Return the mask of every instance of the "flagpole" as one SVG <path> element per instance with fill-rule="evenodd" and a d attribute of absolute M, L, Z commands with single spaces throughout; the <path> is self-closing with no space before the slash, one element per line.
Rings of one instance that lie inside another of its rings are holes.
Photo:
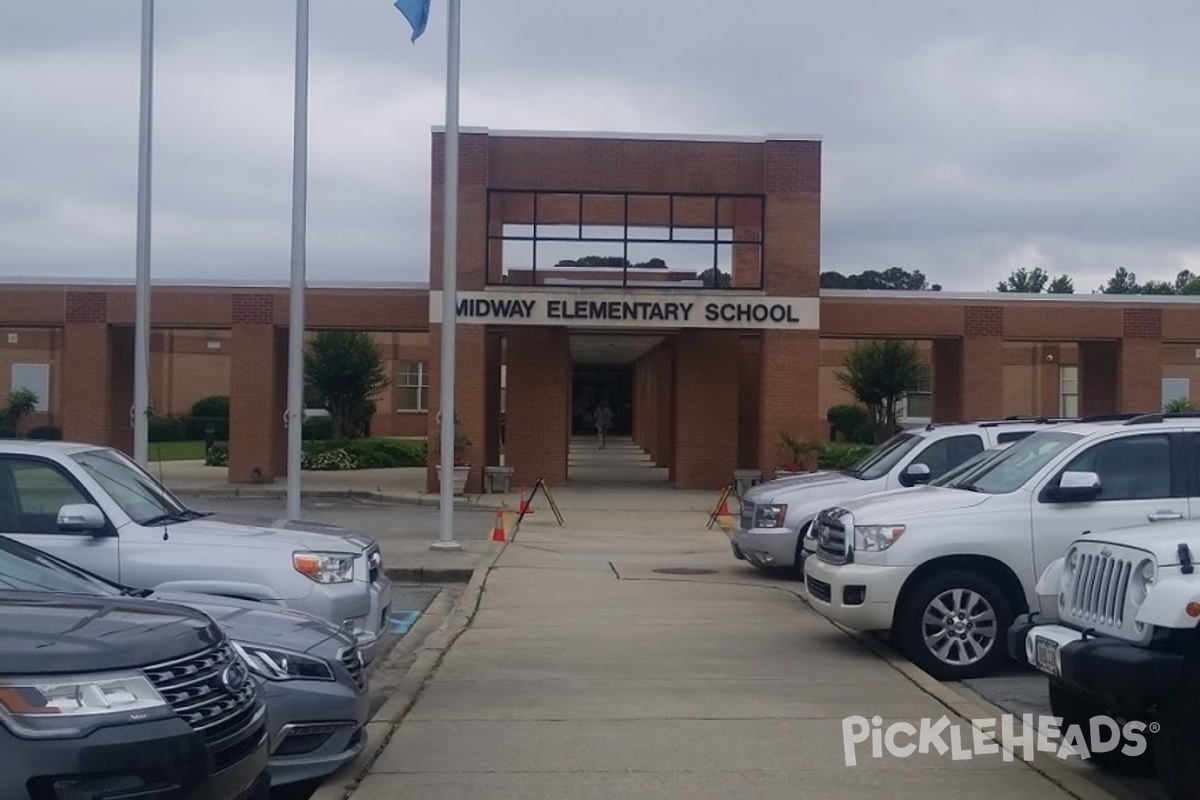
<path fill-rule="evenodd" d="M 454 538 L 454 445 L 456 425 L 455 405 L 458 212 L 459 166 L 459 119 L 460 0 L 448 0 L 447 82 L 444 145 L 444 200 L 443 231 L 440 399 L 440 494 L 439 539 L 430 547 L 440 550 L 460 550 L 461 546 Z"/>
<path fill-rule="evenodd" d="M 307 141 L 308 108 L 309 0 L 297 0 L 293 174 L 293 202 L 289 312 L 288 369 L 286 425 L 288 445 L 287 450 L 287 517 L 294 520 L 301 516 L 301 461 L 303 414 L 303 389 L 306 263 Z"/>
<path fill-rule="evenodd" d="M 154 0 L 142 0 L 141 55 L 141 72 L 137 206 L 133 407 L 132 419 L 135 461 L 144 466 L 148 464 L 150 281 L 151 209 L 151 176 L 153 73 Z"/>

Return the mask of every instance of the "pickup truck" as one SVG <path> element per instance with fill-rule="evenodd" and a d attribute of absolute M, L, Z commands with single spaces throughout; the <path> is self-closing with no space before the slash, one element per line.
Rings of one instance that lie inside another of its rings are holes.
<path fill-rule="evenodd" d="M 391 590 L 377 543 L 365 535 L 331 526 L 292 522 L 262 526 L 190 509 L 137 464 L 116 450 L 82 444 L 12 440 L 0 442 L 0 533 L 47 552 L 113 582 L 155 591 L 220 595 L 300 610 L 329 621 L 356 637 L 365 664 L 372 661 L 386 637 Z"/>

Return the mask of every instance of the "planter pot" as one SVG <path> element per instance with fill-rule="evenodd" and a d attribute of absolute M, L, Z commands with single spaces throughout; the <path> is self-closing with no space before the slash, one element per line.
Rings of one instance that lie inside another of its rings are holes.
<path fill-rule="evenodd" d="M 462 496 L 465 492 L 466 485 L 470 471 L 470 466 L 455 466 L 453 469 L 453 494 Z M 439 464 L 436 469 L 440 482 L 441 467 Z"/>

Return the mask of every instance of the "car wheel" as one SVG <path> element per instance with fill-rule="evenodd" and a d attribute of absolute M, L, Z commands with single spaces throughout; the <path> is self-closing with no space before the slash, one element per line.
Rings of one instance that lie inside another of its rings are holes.
<path fill-rule="evenodd" d="M 983 676 L 995 670 L 1007 656 L 1002 639 L 1012 622 L 1011 603 L 991 580 L 975 572 L 952 570 L 926 578 L 912 593 L 900 618 L 899 639 L 907 658 L 938 680 L 958 680 Z"/>
<path fill-rule="evenodd" d="M 1112 717 L 1100 704 L 1071 690 L 1054 680 L 1049 680 L 1049 698 L 1052 716 L 1063 719 L 1060 729 L 1065 737 L 1068 730 L 1073 726 L 1077 726 L 1082 740 L 1090 747 L 1095 743 L 1091 741 L 1091 721 L 1093 717 Z M 1155 769 L 1153 751 L 1148 735 L 1146 751 L 1136 756 L 1128 756 L 1121 752 L 1126 743 L 1119 743 L 1114 749 L 1104 752 L 1089 752 L 1089 760 L 1101 768 L 1116 774 L 1145 776 L 1154 774 Z M 1122 726 L 1129 720 L 1114 720 Z"/>
<path fill-rule="evenodd" d="M 1158 718 L 1161 727 L 1154 739 L 1153 750 L 1159 776 L 1171 800 L 1195 800 L 1200 797 L 1200 740 L 1200 661 L 1192 660 L 1185 664 L 1183 679 L 1170 700 L 1160 704 Z"/>

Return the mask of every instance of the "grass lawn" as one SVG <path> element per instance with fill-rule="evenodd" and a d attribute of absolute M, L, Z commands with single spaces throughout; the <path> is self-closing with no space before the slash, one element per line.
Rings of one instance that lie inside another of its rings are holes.
<path fill-rule="evenodd" d="M 205 441 L 185 441 L 181 442 L 148 443 L 148 456 L 150 461 L 204 460 L 205 454 Z"/>

